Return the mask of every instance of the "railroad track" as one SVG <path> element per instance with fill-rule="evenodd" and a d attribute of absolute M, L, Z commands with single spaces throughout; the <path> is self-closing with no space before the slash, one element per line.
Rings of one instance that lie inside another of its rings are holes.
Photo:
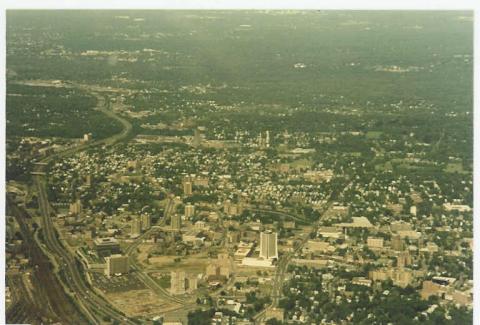
<path fill-rule="evenodd" d="M 16 206 L 12 199 L 7 194 L 6 201 L 8 213 L 16 218 L 23 239 L 24 251 L 29 257 L 30 262 L 33 267 L 32 272 L 32 282 L 35 292 L 38 296 L 35 300 L 35 304 L 39 306 L 38 308 L 28 308 L 28 314 L 33 317 L 37 311 L 41 315 L 46 315 L 50 318 L 56 317 L 63 322 L 68 323 L 69 322 L 85 323 L 86 319 L 82 315 L 66 294 L 58 279 L 54 274 L 48 258 L 41 249 L 38 244 L 25 221 L 28 215 L 26 211 Z M 18 282 L 22 279 L 17 279 L 11 276 L 12 285 L 22 291 L 21 298 L 26 300 L 29 296 L 28 291 L 25 287 L 23 282 Z M 54 316 L 47 314 L 50 309 Z"/>
<path fill-rule="evenodd" d="M 138 322 L 130 319 L 114 308 L 102 297 L 98 295 L 86 284 L 86 280 L 80 270 L 82 267 L 75 257 L 61 244 L 58 238 L 50 215 L 51 211 L 46 192 L 45 175 L 45 168 L 50 162 L 96 146 L 108 146 L 112 145 L 128 136 L 132 127 L 130 123 L 124 119 L 118 116 L 106 107 L 104 107 L 108 101 L 106 96 L 104 97 L 94 93 L 98 100 L 97 110 L 101 111 L 109 117 L 118 121 L 122 124 L 123 128 L 121 132 L 109 138 L 78 146 L 55 153 L 42 160 L 36 164 L 33 178 L 37 188 L 39 205 L 41 213 L 41 223 L 44 237 L 44 241 L 48 251 L 51 252 L 60 268 L 65 272 L 65 278 L 62 282 L 64 287 L 68 287 L 75 301 L 82 312 L 91 324 L 100 324 L 104 318 L 109 318 L 117 321 L 123 324 L 137 324 Z"/>

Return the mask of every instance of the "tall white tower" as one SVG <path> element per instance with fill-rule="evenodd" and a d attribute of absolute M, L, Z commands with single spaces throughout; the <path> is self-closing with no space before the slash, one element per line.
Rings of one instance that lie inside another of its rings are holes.
<path fill-rule="evenodd" d="M 272 259 L 277 258 L 278 260 L 277 239 L 277 233 L 269 231 L 265 231 L 267 232 L 261 232 L 260 235 L 260 257 L 266 259 Z"/>

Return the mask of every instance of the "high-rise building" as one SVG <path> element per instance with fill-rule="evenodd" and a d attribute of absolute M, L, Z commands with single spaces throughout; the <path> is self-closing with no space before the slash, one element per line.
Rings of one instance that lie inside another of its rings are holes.
<path fill-rule="evenodd" d="M 260 235 L 260 257 L 266 259 L 271 259 L 278 258 L 277 241 L 277 233 L 269 231 L 265 231 L 267 232 L 261 232 Z"/>
<path fill-rule="evenodd" d="M 117 254 L 106 257 L 106 267 L 105 272 L 108 277 L 109 277 L 116 274 L 123 274 L 128 273 L 129 269 L 129 263 L 128 256 L 123 256 L 120 254 Z"/>
<path fill-rule="evenodd" d="M 85 176 L 85 186 L 90 187 L 92 183 L 92 176 L 89 174 Z"/>
<path fill-rule="evenodd" d="M 190 218 L 193 217 L 195 213 L 195 209 L 194 205 L 190 204 L 187 204 L 185 207 L 185 216 L 186 218 Z"/>
<path fill-rule="evenodd" d="M 179 214 L 175 214 L 171 216 L 171 228 L 174 230 L 180 230 L 181 228 L 181 216 Z"/>
<path fill-rule="evenodd" d="M 225 200 L 223 206 L 223 210 L 226 215 L 233 216 L 237 216 L 242 214 L 244 210 L 244 206 L 243 206 L 242 202 L 234 203 L 231 202 L 231 200 Z"/>
<path fill-rule="evenodd" d="M 412 259 L 410 255 L 408 250 L 405 251 L 400 253 L 399 254 L 397 257 L 397 267 L 402 268 L 411 264 L 412 264 Z"/>
<path fill-rule="evenodd" d="M 187 293 L 193 293 L 196 289 L 197 291 L 198 284 L 198 280 L 197 275 L 193 274 L 189 274 L 186 280 L 186 288 Z"/>
<path fill-rule="evenodd" d="M 183 183 L 183 187 L 184 195 L 188 195 L 186 196 L 192 195 L 192 182 L 190 181 L 186 181 Z"/>
<path fill-rule="evenodd" d="M 142 228 L 142 221 L 139 216 L 134 216 L 131 223 L 131 237 L 137 237 L 141 234 Z"/>
<path fill-rule="evenodd" d="M 404 248 L 404 242 L 400 235 L 396 234 L 391 237 L 391 248 L 394 250 L 398 251 L 402 251 Z"/>
<path fill-rule="evenodd" d="M 69 208 L 69 212 L 72 214 L 80 214 L 82 211 L 82 204 L 80 199 L 77 199 L 75 202 L 70 204 Z"/>
<path fill-rule="evenodd" d="M 217 260 L 212 261 L 211 263 L 207 265 L 206 272 L 207 277 L 223 277 L 226 279 L 230 278 L 231 272 L 231 266 L 232 262 L 230 256 L 225 253 L 221 253 L 223 254 L 219 254 Z"/>
<path fill-rule="evenodd" d="M 185 271 L 177 270 L 173 271 L 171 271 L 171 284 L 170 293 L 176 295 L 186 294 L 185 293 L 185 282 L 186 278 L 185 275 Z"/>
<path fill-rule="evenodd" d="M 417 214 L 417 207 L 415 206 L 411 206 L 410 209 L 410 214 L 414 216 L 418 215 Z"/>
<path fill-rule="evenodd" d="M 231 204 L 231 200 L 228 199 L 224 201 L 223 210 L 223 211 L 225 214 L 229 214 Z"/>
<path fill-rule="evenodd" d="M 151 227 L 151 216 L 148 214 L 143 214 L 141 217 L 141 222 L 142 230 L 145 231 L 150 229 Z"/>
<path fill-rule="evenodd" d="M 266 132 L 265 145 L 267 148 L 270 146 L 270 135 L 268 129 Z"/>

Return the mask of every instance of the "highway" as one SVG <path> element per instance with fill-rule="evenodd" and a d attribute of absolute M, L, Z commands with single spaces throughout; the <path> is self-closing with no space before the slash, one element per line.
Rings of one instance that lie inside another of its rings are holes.
<path fill-rule="evenodd" d="M 36 166 L 35 172 L 37 172 L 33 177 L 38 193 L 38 201 L 41 214 L 41 226 L 46 247 L 51 254 L 55 257 L 57 263 L 64 272 L 66 280 L 63 284 L 70 289 L 76 303 L 91 324 L 101 324 L 104 318 L 109 318 L 117 321 L 123 324 L 137 324 L 138 322 L 127 318 L 124 314 L 114 308 L 102 297 L 96 294 L 89 286 L 84 276 L 81 264 L 74 255 L 67 250 L 58 239 L 51 217 L 51 211 L 46 192 L 46 185 L 44 176 L 42 174 L 47 164 L 52 161 L 96 146 L 110 146 L 127 137 L 131 130 L 132 126 L 128 121 L 118 116 L 109 109 L 110 103 L 107 96 L 103 96 L 96 93 L 92 94 L 98 98 L 97 109 L 111 118 L 115 119 L 121 123 L 123 127 L 121 132 L 111 137 L 104 139 L 84 144 L 55 153 L 42 160 Z M 82 86 L 81 88 L 88 91 L 88 87 Z"/>
<path fill-rule="evenodd" d="M 60 242 L 55 231 L 50 215 L 51 213 L 45 188 L 45 180 L 40 176 L 35 176 L 34 179 L 37 186 L 39 204 L 42 217 L 42 224 L 41 226 L 46 247 L 54 255 L 57 260 L 58 265 L 62 267 L 66 274 L 67 281 L 70 288 L 74 294 L 75 300 L 83 310 L 90 322 L 94 324 L 101 323 L 103 317 L 107 316 L 126 324 L 135 324 L 137 323 L 127 319 L 124 314 L 116 310 L 105 300 L 101 297 L 95 294 L 88 285 L 84 276 L 79 269 L 80 264 L 75 256 L 70 253 Z"/>
<path fill-rule="evenodd" d="M 79 305 L 92 323 L 100 323 L 102 318 L 106 316 L 123 324 L 135 324 L 135 321 L 127 319 L 123 314 L 116 310 L 105 300 L 90 289 L 85 278 L 78 270 L 79 265 L 74 254 L 70 254 L 58 240 L 50 215 L 50 211 L 44 178 L 45 173 L 44 169 L 50 162 L 93 147 L 104 146 L 110 146 L 126 138 L 131 131 L 132 127 L 128 121 L 120 117 L 110 110 L 110 103 L 107 96 L 99 95 L 96 91 L 92 93 L 98 100 L 96 109 L 102 112 L 109 117 L 120 122 L 123 128 L 121 132 L 111 137 L 79 145 L 56 153 L 47 157 L 36 164 L 34 178 L 37 188 L 42 217 L 42 224 L 47 248 L 57 258 L 57 264 L 65 268 L 67 274 L 70 290 L 75 293 L 75 297 Z M 180 304 L 179 309 L 187 306 L 191 307 L 192 303 L 173 296 L 166 290 L 160 286 L 149 275 L 142 272 L 135 258 L 130 257 L 131 268 L 142 282 L 163 298 Z M 127 248 L 126 254 L 131 255 L 145 237 L 149 235 L 154 229 L 150 229 Z M 174 208 L 174 201 L 170 199 L 166 207 L 164 217 L 159 223 L 163 224 Z M 72 84 L 65 87 L 72 88 L 76 87 L 90 92 L 89 86 Z"/>

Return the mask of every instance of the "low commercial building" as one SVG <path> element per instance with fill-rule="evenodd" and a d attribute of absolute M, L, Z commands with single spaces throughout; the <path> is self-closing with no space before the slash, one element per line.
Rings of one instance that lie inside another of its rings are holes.
<path fill-rule="evenodd" d="M 368 237 L 367 240 L 367 246 L 371 249 L 379 249 L 383 248 L 384 240 L 385 239 L 381 238 Z"/>
<path fill-rule="evenodd" d="M 113 254 L 117 254 L 120 253 L 120 247 L 118 242 L 115 238 L 111 237 L 107 237 L 105 238 L 96 238 L 94 242 L 94 246 L 96 251 L 98 255 L 102 257 L 109 256 Z"/>
<path fill-rule="evenodd" d="M 263 259 L 252 257 L 246 257 L 242 259 L 242 261 L 241 265 L 244 266 L 268 268 L 272 268 L 275 266 L 271 263 L 273 263 L 273 260 L 269 259 Z"/>
<path fill-rule="evenodd" d="M 250 243 L 240 242 L 237 250 L 234 254 L 234 259 L 236 262 L 240 262 L 246 257 L 251 254 L 253 247 L 253 243 Z"/>

